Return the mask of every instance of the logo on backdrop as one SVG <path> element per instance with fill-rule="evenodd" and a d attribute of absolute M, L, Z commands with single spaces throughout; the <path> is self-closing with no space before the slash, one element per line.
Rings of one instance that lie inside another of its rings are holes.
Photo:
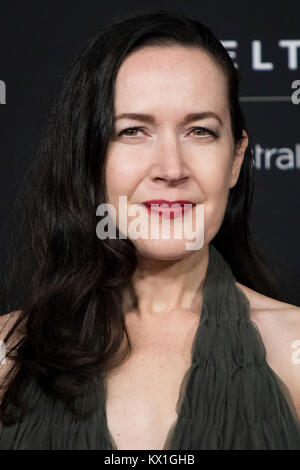
<path fill-rule="evenodd" d="M 257 170 L 262 170 L 260 169 L 269 170 L 276 169 L 285 171 L 290 170 L 300 169 L 300 143 L 296 143 L 294 148 L 287 147 L 283 147 L 277 148 L 276 147 L 270 148 L 261 146 L 258 142 L 254 145 L 254 149 L 251 149 L 254 160 L 254 165 Z"/>
<path fill-rule="evenodd" d="M 239 69 L 239 57 L 243 58 L 242 69 L 246 70 L 245 56 L 247 55 L 246 46 L 250 51 L 250 70 L 257 73 L 262 72 L 266 72 L 262 81 L 263 91 L 268 89 L 267 77 L 270 72 L 270 77 L 280 68 L 282 74 L 282 65 L 286 68 L 288 72 L 294 72 L 299 70 L 299 61 L 300 39 L 281 39 L 273 44 L 277 49 L 274 54 L 270 53 L 270 47 L 266 50 L 265 44 L 260 40 L 254 40 L 247 46 L 235 40 L 229 40 L 221 41 L 234 63 L 237 69 Z M 277 147 L 270 145 L 267 147 L 257 142 L 251 150 L 253 157 L 254 165 L 257 170 L 268 170 L 277 169 L 282 171 L 300 169 L 300 143 L 296 143 L 288 147 L 284 145 Z M 269 95 L 264 91 L 254 93 L 253 96 L 240 96 L 240 102 L 275 103 L 286 102 L 295 105 L 300 105 L 300 79 L 294 79 L 286 88 L 285 96 L 279 96 L 280 92 L 273 96 Z M 247 87 L 251 85 L 250 75 L 247 70 L 245 74 L 249 80 Z M 278 58 L 281 62 L 279 68 L 278 64 Z"/>
<path fill-rule="evenodd" d="M 252 40 L 251 43 L 251 64 L 252 70 L 259 71 L 269 71 L 274 70 L 274 63 L 271 61 L 272 57 L 267 57 L 263 50 L 263 45 L 261 40 Z M 288 70 L 294 71 L 298 69 L 298 49 L 300 49 L 300 39 L 283 39 L 278 41 L 278 47 L 286 52 L 282 54 L 282 60 L 286 63 Z M 239 66 L 235 60 L 237 57 L 238 41 L 234 40 L 221 40 L 222 45 L 225 47 L 228 53 L 232 59 L 237 69 Z"/>
<path fill-rule="evenodd" d="M 251 41 L 250 47 L 242 43 L 240 49 L 238 41 L 234 40 L 220 40 L 230 56 L 236 68 L 239 70 L 238 53 L 243 60 L 242 68 L 242 72 L 248 79 L 247 88 L 251 85 L 251 74 L 248 72 L 266 72 L 264 79 L 261 83 L 263 88 L 262 90 L 267 90 L 271 84 L 267 82 L 269 76 L 271 80 L 272 73 L 277 73 L 282 74 L 285 67 L 289 73 L 293 73 L 299 69 L 299 61 L 300 39 L 280 39 L 276 44 L 267 43 L 268 50 L 261 40 L 255 40 Z M 267 95 L 264 91 L 258 92 L 256 88 L 252 96 L 241 96 L 240 99 L 243 102 L 289 102 L 295 105 L 300 104 L 300 80 L 295 79 L 289 86 L 288 93 L 284 92 L 285 96 L 278 96 L 282 93 L 276 93 L 276 96 Z M 248 52 L 250 52 L 250 70 L 246 69 L 246 59 L 248 56 Z M 270 46 L 278 48 L 274 53 L 270 53 Z M 283 76 L 279 81 L 283 82 Z M 248 47 L 247 51 L 244 47 Z M 270 86 L 270 89 L 274 88 Z"/>

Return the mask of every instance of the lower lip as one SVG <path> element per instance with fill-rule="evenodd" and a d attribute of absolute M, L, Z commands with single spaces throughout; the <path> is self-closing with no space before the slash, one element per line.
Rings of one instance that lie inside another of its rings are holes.
<path fill-rule="evenodd" d="M 194 205 L 188 204 L 190 205 L 182 205 L 179 207 L 170 207 L 148 206 L 145 205 L 149 213 L 154 214 L 154 213 L 159 215 L 160 217 L 172 219 L 174 218 L 183 217 L 192 210 L 193 206 Z"/>

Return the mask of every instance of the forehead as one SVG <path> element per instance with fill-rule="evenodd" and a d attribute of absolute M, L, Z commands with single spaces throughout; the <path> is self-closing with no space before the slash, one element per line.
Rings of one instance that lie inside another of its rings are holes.
<path fill-rule="evenodd" d="M 182 111 L 194 109 L 200 111 L 206 108 L 221 113 L 225 113 L 227 109 L 227 89 L 226 78 L 222 70 L 209 55 L 200 49 L 177 46 L 152 47 L 148 46 L 127 56 L 121 65 L 116 78 L 114 99 L 116 113 L 121 112 L 159 110 L 171 109 L 173 113 L 177 109 Z"/>

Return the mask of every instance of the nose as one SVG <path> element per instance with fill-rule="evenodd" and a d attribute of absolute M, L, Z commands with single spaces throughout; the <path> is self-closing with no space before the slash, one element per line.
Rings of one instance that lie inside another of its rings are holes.
<path fill-rule="evenodd" d="M 160 138 L 155 147 L 155 155 L 154 162 L 151 169 L 150 174 L 153 181 L 180 182 L 188 180 L 188 170 L 185 161 L 183 151 L 180 147 L 180 144 L 174 134 L 171 131 Z"/>

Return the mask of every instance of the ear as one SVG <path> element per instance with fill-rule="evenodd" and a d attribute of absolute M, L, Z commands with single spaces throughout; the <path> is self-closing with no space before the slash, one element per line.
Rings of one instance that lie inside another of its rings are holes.
<path fill-rule="evenodd" d="M 242 140 L 233 157 L 231 173 L 230 178 L 230 183 L 229 188 L 230 188 L 234 187 L 237 182 L 239 177 L 240 171 L 244 158 L 244 154 L 248 145 L 249 141 L 247 133 L 244 129 L 243 132 Z"/>

